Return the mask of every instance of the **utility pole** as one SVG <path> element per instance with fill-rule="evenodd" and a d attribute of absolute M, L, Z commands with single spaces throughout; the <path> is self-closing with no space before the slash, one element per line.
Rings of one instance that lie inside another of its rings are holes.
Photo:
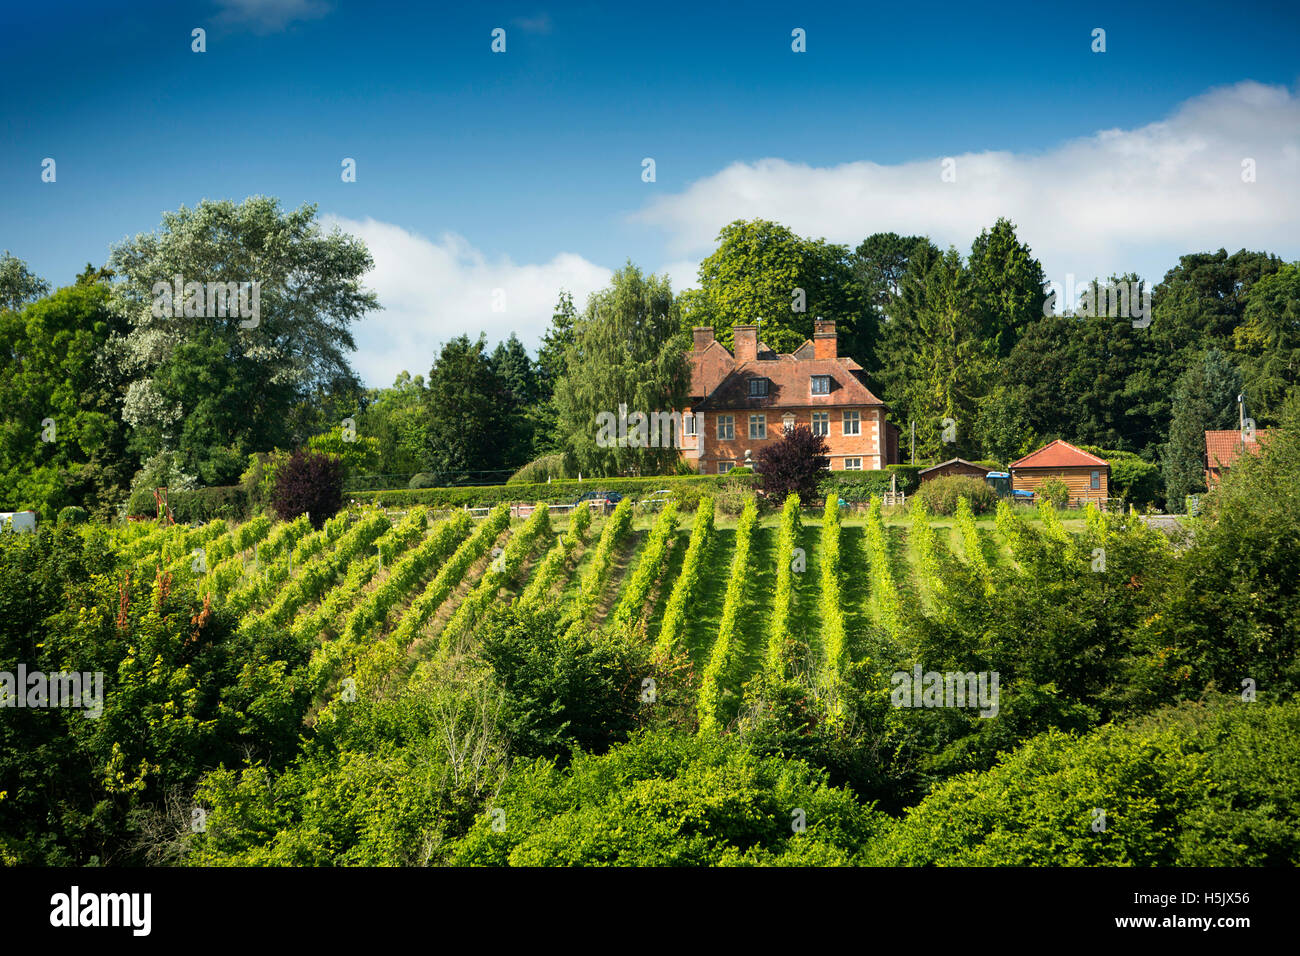
<path fill-rule="evenodd" d="M 914 420 L 910 420 L 911 444 L 911 464 L 915 466 L 915 424 Z"/>

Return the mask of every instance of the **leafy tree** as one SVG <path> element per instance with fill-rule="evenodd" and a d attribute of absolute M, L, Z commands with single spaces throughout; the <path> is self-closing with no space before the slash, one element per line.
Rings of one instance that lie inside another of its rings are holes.
<path fill-rule="evenodd" d="M 829 462 L 827 444 L 822 436 L 813 434 L 807 426 L 797 425 L 785 431 L 779 441 L 767 445 L 759 451 L 758 466 L 762 476 L 764 495 L 772 502 L 782 502 L 790 493 L 798 494 L 804 506 L 813 506 L 819 497 L 818 485 Z"/>
<path fill-rule="evenodd" d="M 913 418 L 916 424 L 918 454 L 930 457 L 975 456 L 977 446 L 976 427 L 979 399 L 986 393 L 995 367 L 981 340 L 979 323 L 969 308 L 970 278 L 956 251 L 951 249 L 939 261 L 913 257 L 900 299 L 882 340 L 885 353 L 890 355 L 891 365 L 882 371 L 885 387 L 901 417 Z M 955 442 L 944 442 L 944 419 L 951 419 L 956 429 Z"/>
<path fill-rule="evenodd" d="M 941 253 L 928 238 L 919 236 L 901 237 L 892 232 L 872 234 L 854 250 L 851 266 L 868 304 L 882 320 L 892 317 L 892 307 L 901 294 L 903 281 L 908 273 L 912 258 L 932 259 Z"/>
<path fill-rule="evenodd" d="M 113 357 L 130 375 L 123 416 L 136 429 L 135 446 L 143 458 L 160 451 L 179 451 L 186 468 L 211 483 L 232 481 L 249 452 L 296 445 L 311 434 L 301 428 L 302 404 L 324 392 L 356 385 L 345 354 L 355 348 L 350 324 L 379 305 L 375 297 L 361 287 L 360 278 L 374 264 L 362 243 L 338 232 L 322 234 L 312 205 L 284 214 L 275 199 L 253 196 L 242 203 L 203 201 L 196 207 L 165 213 L 161 230 L 137 236 L 114 247 L 108 266 L 124 280 L 117 286 L 118 307 L 131 323 Z M 197 300 L 187 294 L 185 308 L 171 317 L 154 316 L 156 282 L 169 287 L 178 274 L 185 283 L 261 282 L 257 324 L 229 307 L 225 316 L 191 315 Z"/>
<path fill-rule="evenodd" d="M 672 412 L 684 408 L 690 382 L 685 356 L 689 344 L 680 330 L 677 306 L 667 277 L 645 276 L 630 262 L 614 276 L 610 287 L 592 295 L 575 329 L 575 344 L 569 349 L 566 371 L 557 384 L 555 396 L 560 432 L 579 469 L 588 474 L 616 475 L 628 472 L 647 474 L 670 472 L 680 454 L 663 435 L 659 447 L 601 446 L 597 417 L 603 413 L 616 416 L 624 404 L 630 417 L 635 411 L 647 414 Z"/>
<path fill-rule="evenodd" d="M 1235 355 L 1241 368 L 1250 414 L 1262 425 L 1278 422 L 1287 396 L 1300 381 L 1300 263 L 1292 263 L 1262 278 L 1252 286 L 1248 294 L 1242 323 L 1232 330 Z"/>
<path fill-rule="evenodd" d="M 732 346 L 733 324 L 760 322 L 760 339 L 779 353 L 791 352 L 812 335 L 814 317 L 836 321 L 841 353 L 852 356 L 869 368 L 873 363 L 875 332 L 862 293 L 851 267 L 848 247 L 801 238 L 784 226 L 765 220 L 738 220 L 724 227 L 718 237 L 719 247 L 701 262 L 699 270 L 700 289 L 686 298 L 690 308 L 683 317 L 688 326 L 711 325 L 722 345 Z M 792 311 L 797 289 L 803 289 L 805 311 Z"/>
<path fill-rule="evenodd" d="M 344 463 L 344 478 L 375 473 L 381 458 L 380 444 L 377 438 L 357 432 L 349 436 L 341 424 L 327 432 L 313 436 L 308 443 L 308 449 L 335 456 Z"/>
<path fill-rule="evenodd" d="M 403 370 L 390 388 L 369 390 L 363 398 L 361 410 L 357 417 L 357 433 L 375 439 L 379 449 L 380 458 L 374 469 L 383 474 L 413 474 L 424 470 L 428 465 L 429 445 L 428 424 L 429 420 L 425 381 L 422 375 L 412 376 Z"/>
<path fill-rule="evenodd" d="M 1172 414 L 1168 441 L 1162 450 L 1162 467 L 1168 508 L 1181 511 L 1185 495 L 1205 491 L 1205 431 L 1227 429 L 1238 426 L 1239 414 L 1236 407 L 1236 399 L 1242 386 L 1240 373 L 1218 349 L 1210 349 L 1180 377 L 1173 393 Z"/>
<path fill-rule="evenodd" d="M 1153 504 L 1161 499 L 1162 484 L 1159 465 L 1145 460 L 1133 453 L 1086 444 L 1078 446 L 1083 450 L 1106 460 L 1110 465 L 1109 486 L 1111 497 L 1120 497 L 1139 507 Z"/>
<path fill-rule="evenodd" d="M 483 334 L 474 342 L 464 334 L 445 343 L 430 372 L 424 393 L 427 443 L 426 455 L 431 471 L 443 475 L 445 484 L 480 481 L 490 473 L 510 468 L 505 462 L 511 441 L 510 403 L 504 382 L 495 372 Z"/>
<path fill-rule="evenodd" d="M 1033 257 L 1029 247 L 1017 239 L 1014 226 L 1009 220 L 1000 217 L 991 230 L 985 229 L 974 242 L 967 265 L 970 274 L 972 304 L 979 318 L 982 337 L 994 355 L 1007 356 L 1024 328 L 1043 316 L 1045 278 L 1040 263 Z"/>
<path fill-rule="evenodd" d="M 1300 399 L 1293 398 L 1283 413 L 1283 423 L 1271 431 L 1260 456 L 1242 455 L 1205 499 L 1193 542 L 1179 562 L 1170 586 L 1143 634 L 1145 669 L 1155 695 L 1195 697 L 1209 687 L 1240 694 L 1247 677 L 1263 692 L 1283 697 L 1300 691 L 1300 509 L 1295 508 L 1295 489 L 1300 483 Z"/>
<path fill-rule="evenodd" d="M 22 311 L 0 311 L 0 336 L 6 344 L 0 355 L 0 403 L 6 411 L 0 426 L 0 502 L 14 508 L 32 508 L 48 520 L 64 505 L 79 504 L 103 517 L 125 498 L 135 462 L 128 450 L 128 431 L 120 417 L 122 381 L 118 369 L 102 360 L 105 344 L 126 327 L 110 308 L 108 289 L 101 285 L 73 285 L 27 305 Z"/>
<path fill-rule="evenodd" d="M 7 249 L 0 257 L 0 310 L 18 310 L 24 305 L 49 293 L 50 287 L 48 283 L 30 271 L 24 261 L 11 255 Z"/>
<path fill-rule="evenodd" d="M 342 507 L 342 492 L 344 464 L 340 458 L 328 454 L 299 450 L 275 470 L 272 506 L 282 520 L 289 521 L 307 513 L 314 528 L 318 529 Z"/>
<path fill-rule="evenodd" d="M 562 290 L 554 309 L 550 326 L 544 335 L 535 365 L 538 400 L 529 413 L 533 442 L 533 456 L 564 453 L 564 444 L 558 422 L 558 414 L 554 395 L 558 382 L 565 373 L 568 351 L 575 341 L 578 316 L 571 293 Z"/>
<path fill-rule="evenodd" d="M 498 344 L 490 359 L 491 370 L 502 385 L 502 416 L 497 426 L 503 433 L 502 467 L 515 468 L 529 460 L 534 453 L 534 410 L 542 399 L 541 388 L 536 368 L 516 335 L 512 333 L 506 341 Z"/>
<path fill-rule="evenodd" d="M 999 384 L 981 398 L 976 419 L 976 434 L 984 458 L 1007 464 L 1024 456 L 1041 444 L 1031 423 L 1032 415 L 1028 390 L 1021 386 L 1008 386 Z"/>

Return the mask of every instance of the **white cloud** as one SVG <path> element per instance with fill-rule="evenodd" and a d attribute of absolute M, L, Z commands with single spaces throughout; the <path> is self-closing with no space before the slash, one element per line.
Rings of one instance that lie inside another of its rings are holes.
<path fill-rule="evenodd" d="M 688 259 L 668 262 L 657 270 L 657 274 L 669 276 L 673 292 L 677 293 L 689 288 L 698 287 L 698 272 L 700 263 L 699 259 Z"/>
<path fill-rule="evenodd" d="M 515 332 L 527 348 L 534 352 L 549 323 L 561 287 L 571 292 L 576 306 L 581 310 L 589 294 L 608 285 L 612 272 L 573 253 L 558 253 L 547 263 L 517 265 L 507 257 L 490 259 L 461 236 L 448 232 L 432 240 L 397 226 L 367 218 L 363 222 L 325 214 L 321 223 L 327 231 L 335 226 L 365 241 L 376 265 L 364 278 L 365 285 L 376 293 L 384 310 L 371 314 L 353 328 L 358 348 L 351 361 L 368 386 L 389 386 L 400 370 L 426 375 L 442 343 L 463 333 L 475 337 L 483 331 L 491 345 Z M 493 312 L 494 289 L 504 291 L 505 312 Z"/>
<path fill-rule="evenodd" d="M 295 21 L 321 18 L 331 10 L 329 4 L 320 0 L 215 0 L 221 11 L 216 19 L 219 24 L 233 27 L 242 26 L 259 33 L 277 32 Z"/>
<path fill-rule="evenodd" d="M 1040 154 L 989 152 L 956 155 L 956 182 L 942 182 L 940 156 L 888 166 L 865 161 L 815 168 L 775 158 L 733 164 L 677 193 L 655 199 L 631 218 L 666 230 L 669 256 L 698 257 L 712 251 L 719 228 L 736 219 L 760 217 L 777 221 L 804 235 L 854 245 L 875 231 L 927 234 L 942 247 L 952 244 L 965 254 L 975 236 L 1002 215 L 1011 219 L 1053 280 L 1131 271 L 1157 282 L 1182 253 L 1205 250 L 1267 249 L 1290 259 L 1300 258 L 1300 187 L 1300 97 L 1285 88 L 1244 82 L 1207 92 L 1184 103 L 1167 119 L 1130 130 L 1110 129 L 1060 144 Z M 1257 182 L 1242 182 L 1242 161 L 1255 160 Z"/>

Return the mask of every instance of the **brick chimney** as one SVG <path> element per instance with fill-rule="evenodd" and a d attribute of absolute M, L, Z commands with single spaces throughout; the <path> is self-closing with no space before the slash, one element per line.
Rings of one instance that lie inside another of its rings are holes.
<path fill-rule="evenodd" d="M 697 326 L 692 328 L 694 343 L 694 352 L 703 352 L 714 340 L 714 329 L 710 326 Z"/>
<path fill-rule="evenodd" d="M 824 320 L 819 317 L 814 322 L 814 334 L 813 339 L 815 359 L 837 359 L 837 340 L 836 325 L 833 320 Z"/>
<path fill-rule="evenodd" d="M 758 324 L 737 324 L 733 326 L 734 344 L 734 356 L 737 363 L 757 361 L 757 346 Z"/>

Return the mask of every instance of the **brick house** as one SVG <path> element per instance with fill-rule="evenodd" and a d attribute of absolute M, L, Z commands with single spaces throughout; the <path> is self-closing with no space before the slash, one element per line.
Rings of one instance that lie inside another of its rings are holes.
<path fill-rule="evenodd" d="M 1109 498 L 1110 467 L 1108 462 L 1058 438 L 1010 465 L 1012 490 L 1027 490 L 1033 492 L 1048 478 L 1060 479 L 1068 488 L 1071 502 L 1103 501 Z"/>
<path fill-rule="evenodd" d="M 1243 430 L 1210 430 L 1205 432 L 1206 452 L 1206 463 L 1205 480 L 1207 488 L 1212 488 L 1217 484 L 1223 473 L 1242 454 L 1247 452 L 1257 455 L 1261 452 L 1261 442 L 1267 442 L 1269 429 L 1261 429 L 1254 432 L 1250 441 L 1246 441 Z"/>
<path fill-rule="evenodd" d="M 693 349 L 688 355 L 692 374 L 689 407 L 683 410 L 682 456 L 696 471 L 717 475 L 744 464 L 748 455 L 755 460 L 763 447 L 780 439 L 785 426 L 803 425 L 826 439 L 831 470 L 873 470 L 898 461 L 898 427 L 887 421 L 888 407 L 866 387 L 864 369 L 849 356 L 839 356 L 834 322 L 817 320 L 813 336 L 791 354 L 777 354 L 759 340 L 757 324 L 734 325 L 734 354 L 715 339 L 712 327 L 694 327 Z"/>

